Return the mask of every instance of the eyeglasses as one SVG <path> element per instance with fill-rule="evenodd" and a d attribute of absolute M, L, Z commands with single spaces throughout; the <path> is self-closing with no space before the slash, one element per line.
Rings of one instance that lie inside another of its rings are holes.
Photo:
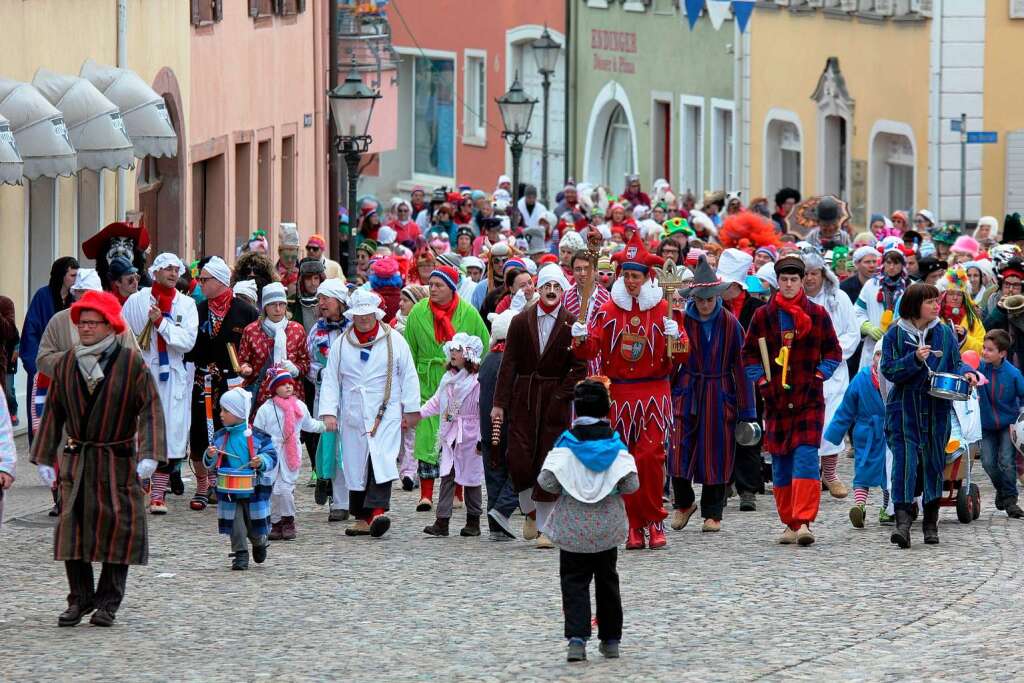
<path fill-rule="evenodd" d="M 216 279 L 214 277 L 210 276 L 201 276 L 197 278 L 197 280 L 200 284 L 201 285 L 205 285 L 208 281 Z"/>
<path fill-rule="evenodd" d="M 81 318 L 77 324 L 78 327 L 83 328 L 90 329 L 97 328 L 101 326 L 107 326 L 110 324 L 105 320 L 81 320 Z"/>
<path fill-rule="evenodd" d="M 322 250 L 321 247 L 315 246 L 307 246 L 305 250 L 310 251 L 318 252 Z"/>

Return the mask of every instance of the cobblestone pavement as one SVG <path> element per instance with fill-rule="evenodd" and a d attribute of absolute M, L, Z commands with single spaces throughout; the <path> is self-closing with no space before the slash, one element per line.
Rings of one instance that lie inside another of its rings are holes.
<path fill-rule="evenodd" d="M 669 536 L 669 547 L 660 551 L 620 552 L 619 568 L 626 615 L 622 660 L 602 660 L 593 641 L 588 662 L 570 665 L 564 661 L 557 552 L 537 550 L 525 541 L 494 543 L 487 539 L 429 538 L 420 532 L 432 515 L 413 511 L 417 495 L 395 490 L 392 531 L 382 540 L 343 537 L 344 523 L 327 524 L 325 510 L 312 504 L 312 489 L 299 488 L 298 540 L 272 543 L 267 563 L 245 572 L 230 572 L 227 539 L 216 534 L 215 511 L 189 512 L 186 497 L 170 497 L 171 514 L 151 521 L 151 564 L 131 569 L 126 597 L 114 629 L 55 627 L 67 590 L 62 566 L 52 560 L 46 494 L 23 455 L 19 479 L 9 498 L 8 517 L 0 533 L 0 680 L 189 680 L 532 681 L 837 680 L 1020 680 L 1024 674 L 1024 639 L 1018 626 L 1024 578 L 1021 567 L 1023 525 L 993 510 L 989 484 L 978 466 L 985 507 L 981 519 L 967 526 L 957 523 L 953 509 L 942 509 L 939 547 L 924 546 L 916 526 L 912 550 L 901 552 L 888 543 L 888 526 L 853 530 L 846 517 L 851 500 L 823 499 L 816 544 L 808 548 L 775 545 L 779 527 L 770 498 L 759 498 L 756 513 L 739 513 L 731 501 L 720 534 L 701 534 L 699 522 Z M 460 529 L 463 511 L 457 510 L 452 526 Z M 840 470 L 849 481 L 850 460 Z"/>

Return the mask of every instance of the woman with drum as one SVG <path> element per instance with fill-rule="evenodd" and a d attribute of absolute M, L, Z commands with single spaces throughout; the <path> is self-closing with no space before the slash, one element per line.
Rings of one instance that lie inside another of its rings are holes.
<path fill-rule="evenodd" d="M 964 400 L 977 382 L 976 372 L 961 361 L 957 339 L 951 328 L 940 321 L 939 291 L 932 285 L 917 283 L 908 288 L 899 303 L 899 322 L 889 329 L 883 339 L 881 373 L 892 386 L 886 405 L 885 433 L 888 446 L 893 455 L 891 489 L 896 515 L 896 528 L 889 540 L 901 548 L 909 548 L 914 499 L 922 494 L 924 506 L 922 529 L 926 545 L 939 543 L 937 523 L 945 462 L 945 452 L 951 429 L 952 400 Z"/>

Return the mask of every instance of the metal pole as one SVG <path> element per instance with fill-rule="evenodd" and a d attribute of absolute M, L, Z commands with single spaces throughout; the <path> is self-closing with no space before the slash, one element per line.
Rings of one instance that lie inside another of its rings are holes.
<path fill-rule="evenodd" d="M 518 224 L 519 218 L 518 208 L 519 190 L 519 181 L 520 161 L 523 150 L 523 143 L 518 136 L 514 136 L 510 144 L 510 149 L 512 157 L 513 173 L 513 195 L 512 204 L 514 221 L 511 223 L 514 230 Z"/>
<path fill-rule="evenodd" d="M 344 158 L 346 163 L 348 186 L 348 202 L 350 233 L 347 245 L 347 266 L 346 273 L 350 279 L 356 276 L 355 221 L 359 213 L 355 208 L 357 199 L 357 187 L 359 176 L 359 166 L 362 154 L 355 147 L 355 143 L 348 140 L 345 144 Z"/>
<path fill-rule="evenodd" d="M 327 223 L 323 228 L 327 230 L 328 252 L 332 258 L 341 262 L 341 236 L 338 229 L 337 215 L 341 195 L 338 150 L 335 144 L 335 137 L 339 132 L 328 105 L 326 118 L 327 126 L 328 154 L 327 162 L 328 166 L 328 205 L 326 213 Z M 328 74 L 327 91 L 331 90 L 337 85 L 338 69 L 338 21 L 339 17 L 338 2 L 329 1 L 327 34 L 328 46 Z M 353 207 L 349 206 L 349 221 L 354 220 Z M 350 225 L 349 243 L 353 232 Z"/>
<path fill-rule="evenodd" d="M 540 194 L 542 203 L 550 209 L 551 205 L 548 202 L 548 173 L 549 135 L 548 131 L 550 76 L 547 71 L 542 71 L 543 81 L 543 120 L 542 143 L 542 161 L 541 184 Z"/>
<path fill-rule="evenodd" d="M 965 221 L 966 215 L 966 155 L 967 133 L 967 117 L 966 113 L 961 113 L 961 120 L 960 140 L 961 144 L 961 184 L 960 207 L 960 232 L 966 233 Z"/>
<path fill-rule="evenodd" d="M 122 68 L 127 68 L 127 0 L 118 0 L 117 5 L 117 67 Z M 124 221 L 126 217 L 127 198 L 126 191 L 127 174 L 125 169 L 119 168 L 117 172 L 116 199 L 116 212 L 118 221 Z M 101 215 L 99 225 L 103 225 L 105 221 Z"/>

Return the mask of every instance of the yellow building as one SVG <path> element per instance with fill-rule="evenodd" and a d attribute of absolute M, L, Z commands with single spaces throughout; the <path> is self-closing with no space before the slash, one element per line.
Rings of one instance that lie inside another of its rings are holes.
<path fill-rule="evenodd" d="M 0 0 L 0 13 L 8 29 L 0 46 L 0 78 L 31 83 L 40 69 L 77 77 L 87 59 L 102 65 L 118 66 L 119 4 L 125 7 L 123 33 L 126 39 L 126 66 L 164 98 L 168 115 L 180 138 L 187 123 L 190 56 L 190 4 L 176 0 L 133 0 L 100 2 L 93 0 Z M 117 217 L 119 194 L 129 217 L 138 212 L 137 177 L 152 178 L 157 161 L 150 157 L 135 161 L 134 168 L 120 174 L 124 182 L 119 192 L 118 172 L 81 170 L 68 177 L 28 179 L 20 186 L 0 185 L 0 242 L 9 250 L 0 272 L 0 293 L 14 299 L 19 327 L 31 293 L 46 282 L 50 264 L 57 256 L 78 254 L 81 241 Z M 186 206 L 184 194 L 167 184 L 143 187 L 150 202 L 169 202 Z M 158 162 L 172 171 L 185 162 L 183 153 Z"/>
<path fill-rule="evenodd" d="M 988 3 L 988 11 L 985 16 L 983 123 L 985 130 L 997 132 L 998 143 L 983 145 L 983 166 L 981 214 L 997 216 L 1001 225 L 1004 214 L 1016 212 L 1024 213 L 1024 90 L 1020 83 L 1020 45 L 1024 37 L 1024 7 L 1019 3 L 1001 1 Z M 1012 13 L 1016 4 L 1019 13 Z"/>
<path fill-rule="evenodd" d="M 744 86 L 749 117 L 745 158 L 750 196 L 767 195 L 770 199 L 781 187 L 795 187 L 804 196 L 833 193 L 849 201 L 855 226 L 864 226 L 868 215 L 928 206 L 929 79 L 931 19 L 919 15 L 883 16 L 870 11 L 846 11 L 844 2 L 791 2 L 776 4 L 759 3 L 751 24 Z"/>

